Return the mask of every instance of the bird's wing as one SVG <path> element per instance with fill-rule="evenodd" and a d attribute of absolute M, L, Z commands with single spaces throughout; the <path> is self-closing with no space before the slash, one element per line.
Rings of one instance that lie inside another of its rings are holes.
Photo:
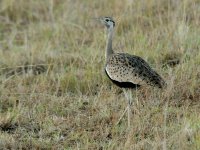
<path fill-rule="evenodd" d="M 120 82 L 130 82 L 134 84 L 145 85 L 143 84 L 148 84 L 154 86 L 160 87 L 160 88 L 164 86 L 165 84 L 164 80 L 160 77 L 160 75 L 153 70 L 148 64 L 148 63 L 141 58 L 140 57 L 124 53 L 117 53 L 112 55 L 106 65 L 106 69 L 105 67 L 107 73 L 111 79 Z"/>

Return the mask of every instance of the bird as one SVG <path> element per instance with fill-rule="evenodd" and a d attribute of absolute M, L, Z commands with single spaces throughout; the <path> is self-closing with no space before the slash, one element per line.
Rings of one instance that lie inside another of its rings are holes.
<path fill-rule="evenodd" d="M 140 86 L 144 86 L 149 85 L 153 87 L 163 88 L 167 85 L 163 78 L 155 71 L 154 71 L 146 61 L 140 57 L 135 55 L 133 55 L 126 53 L 122 53 L 114 52 L 113 48 L 112 47 L 113 35 L 115 26 L 115 22 L 113 18 L 111 17 L 100 17 L 95 19 L 99 20 L 98 21 L 106 27 L 107 33 L 106 47 L 105 54 L 105 64 L 104 68 L 105 72 L 108 77 L 114 84 L 123 89 L 124 94 L 126 98 L 128 101 L 128 105 L 118 122 L 119 124 L 119 122 L 124 115 L 127 110 L 128 110 L 128 127 L 130 127 L 130 107 L 132 103 L 131 98 L 132 100 L 132 97 L 131 90 L 139 88 Z"/>

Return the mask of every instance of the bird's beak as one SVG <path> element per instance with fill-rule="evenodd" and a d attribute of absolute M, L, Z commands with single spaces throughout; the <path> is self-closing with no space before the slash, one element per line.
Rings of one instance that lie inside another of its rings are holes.
<path fill-rule="evenodd" d="M 104 22 L 102 18 L 91 18 L 94 20 L 100 23 L 104 24 Z"/>

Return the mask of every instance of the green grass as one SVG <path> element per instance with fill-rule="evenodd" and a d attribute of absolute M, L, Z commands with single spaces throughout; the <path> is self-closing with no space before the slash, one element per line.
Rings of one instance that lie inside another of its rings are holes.
<path fill-rule="evenodd" d="M 47 0 L 40 1 L 20 0 L 1 0 L 0 5 L 0 109 L 0 149 L 103 149 L 164 149 L 181 149 L 200 149 L 200 67 L 200 28 L 200 0 L 169 1 L 163 0 L 123 1 L 105 0 L 101 1 Z M 138 90 L 133 111 L 134 113 L 131 120 L 132 127 L 127 131 L 127 117 L 124 117 L 119 125 L 116 124 L 127 104 L 123 92 L 109 81 L 104 73 L 105 34 L 103 28 L 91 18 L 101 16 L 112 16 L 116 22 L 116 27 L 114 41 L 114 50 L 142 56 L 167 81 L 168 87 L 164 90 L 155 89 L 148 87 L 144 87 Z"/>

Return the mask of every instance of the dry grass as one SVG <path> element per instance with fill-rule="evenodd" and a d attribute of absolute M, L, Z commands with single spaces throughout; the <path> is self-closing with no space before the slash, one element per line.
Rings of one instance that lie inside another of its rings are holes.
<path fill-rule="evenodd" d="M 73 0 L 17 0 L 0 0 L 0 7 L 0 80 L 0 149 L 121 149 L 164 149 L 186 149 L 200 149 L 200 52 L 200 0 L 151 0 L 133 1 L 129 0 L 123 1 L 106 0 L 98 1 L 87 0 L 83 1 Z M 141 56 L 151 64 L 168 82 L 168 88 L 162 91 L 157 89 L 143 88 L 137 91 L 138 103 L 135 103 L 131 129 L 127 130 L 126 116 L 119 125 L 115 125 L 126 105 L 123 94 L 120 89 L 115 86 L 108 80 L 103 71 L 105 42 L 104 30 L 90 18 L 99 16 L 113 16 L 117 23 L 114 43 L 116 51 L 124 51 Z"/>

